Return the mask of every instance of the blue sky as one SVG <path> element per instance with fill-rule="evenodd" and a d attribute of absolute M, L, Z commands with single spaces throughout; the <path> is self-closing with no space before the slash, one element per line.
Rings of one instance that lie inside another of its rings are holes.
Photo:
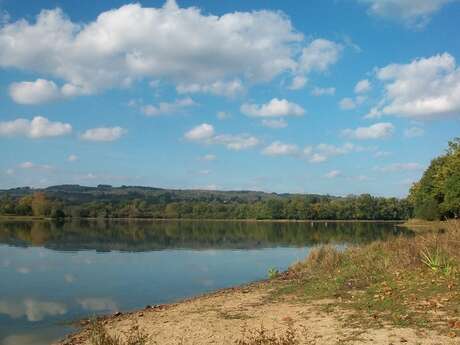
<path fill-rule="evenodd" d="M 451 0 L 378 0 L 272 1 L 142 1 L 135 3 L 120 1 L 50 1 L 0 0 L 0 188 L 23 186 L 39 187 L 62 183 L 130 185 L 143 185 L 172 188 L 245 189 L 281 192 L 327 193 L 337 195 L 366 193 L 389 196 L 405 196 L 412 181 L 417 180 L 432 158 L 442 153 L 450 139 L 459 135 L 460 93 L 460 43 L 458 39 L 458 17 L 460 2 Z"/>

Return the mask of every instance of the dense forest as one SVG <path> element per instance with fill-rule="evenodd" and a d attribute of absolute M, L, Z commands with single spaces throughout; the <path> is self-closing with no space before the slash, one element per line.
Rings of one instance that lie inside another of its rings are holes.
<path fill-rule="evenodd" d="M 456 217 L 460 215 L 460 137 L 450 142 L 446 153 L 434 159 L 419 182 L 413 185 L 407 199 L 375 197 L 365 194 L 357 196 L 337 197 L 326 195 L 302 194 L 282 194 L 246 191 L 175 190 L 133 186 L 114 187 L 107 185 L 92 187 L 73 185 L 52 186 L 44 189 L 18 188 L 0 191 L 0 214 L 5 215 L 33 216 L 59 218 L 67 217 L 78 218 L 139 218 L 184 219 L 254 219 L 365 220 L 401 220 L 414 217 L 432 220 Z"/>
<path fill-rule="evenodd" d="M 330 219 L 347 220 L 383 220 L 406 219 L 412 214 L 411 205 L 405 200 L 390 198 L 380 198 L 369 195 L 338 197 L 315 195 L 280 194 L 257 192 L 235 192 L 175 190 L 167 190 L 143 187 L 114 187 L 103 185 L 96 187 L 85 187 L 73 185 L 52 186 L 42 190 L 35 190 L 24 188 L 3 191 L 0 200 L 0 214 L 33 216 L 87 218 L 114 218 L 227 219 L 308 219 L 326 220 Z"/>
<path fill-rule="evenodd" d="M 458 218 L 460 215 L 460 137 L 449 142 L 448 148 L 444 154 L 434 159 L 424 173 L 420 181 L 414 184 L 411 189 L 408 200 L 414 206 L 414 217 L 431 220 L 450 218 Z"/>

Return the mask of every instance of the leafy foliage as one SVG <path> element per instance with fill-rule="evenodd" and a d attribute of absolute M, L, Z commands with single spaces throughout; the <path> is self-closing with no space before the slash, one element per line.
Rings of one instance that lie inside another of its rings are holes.
<path fill-rule="evenodd" d="M 282 194 L 242 191 L 230 191 L 172 190 L 142 187 L 114 187 L 103 185 L 96 187 L 88 187 L 71 185 L 49 187 L 42 190 L 34 190 L 27 188 L 11 189 L 0 193 L 0 214 L 13 215 L 31 215 L 58 218 L 66 217 L 81 218 L 142 218 L 193 219 L 287 219 L 300 220 L 304 219 L 319 220 L 335 219 L 340 220 L 398 220 L 410 218 L 411 207 L 407 200 L 392 198 L 380 198 L 365 194 L 359 196 L 337 197 L 307 194 Z"/>
<path fill-rule="evenodd" d="M 411 187 L 409 199 L 414 204 L 414 213 L 415 217 L 429 220 L 435 220 L 447 218 L 457 218 L 460 214 L 460 138 L 457 138 L 450 142 L 445 154 L 432 160 L 430 165 L 419 182 L 416 183 Z"/>

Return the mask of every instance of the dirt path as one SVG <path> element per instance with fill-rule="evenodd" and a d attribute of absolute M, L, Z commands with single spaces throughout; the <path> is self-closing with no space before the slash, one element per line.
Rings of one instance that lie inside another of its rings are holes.
<path fill-rule="evenodd" d="M 179 345 L 234 344 L 238 340 L 243 338 L 244 330 L 258 330 L 262 327 L 270 333 L 284 334 L 290 325 L 295 331 L 300 344 L 336 345 L 343 344 L 378 344 L 459 345 L 458 340 L 445 337 L 429 331 L 422 332 L 411 329 L 398 329 L 387 327 L 369 330 L 348 327 L 336 316 L 344 314 L 339 311 L 325 312 L 322 306 L 332 301 L 320 301 L 310 304 L 298 303 L 291 301 L 266 302 L 271 290 L 262 283 L 239 289 L 226 290 L 175 304 L 151 308 L 132 313 L 109 317 L 103 321 L 109 333 L 123 336 L 137 328 L 150 335 L 151 339 L 150 344 L 167 345 Z M 87 331 L 83 331 L 63 341 L 58 345 L 89 345 Z"/>

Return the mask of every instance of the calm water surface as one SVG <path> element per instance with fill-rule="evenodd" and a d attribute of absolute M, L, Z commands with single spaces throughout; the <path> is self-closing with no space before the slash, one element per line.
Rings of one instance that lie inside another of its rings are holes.
<path fill-rule="evenodd" d="M 74 330 L 68 325 L 70 321 L 96 314 L 130 310 L 156 304 L 168 302 L 214 290 L 265 278 L 269 268 L 274 267 L 283 270 L 296 261 L 302 260 L 313 246 L 328 243 L 339 245 L 370 242 L 399 232 L 395 224 L 383 223 L 260 223 L 226 222 L 173 222 L 81 221 L 58 223 L 41 221 L 31 222 L 6 222 L 0 222 L 0 345 L 47 345 Z"/>

